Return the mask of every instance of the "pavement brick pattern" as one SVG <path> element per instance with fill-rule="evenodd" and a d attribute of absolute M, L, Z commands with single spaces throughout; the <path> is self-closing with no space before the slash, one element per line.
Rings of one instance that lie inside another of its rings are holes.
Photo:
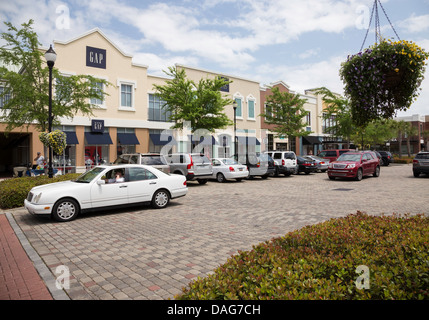
<path fill-rule="evenodd" d="M 0 241 L 2 244 L 0 251 L 0 300 L 52 300 L 52 297 L 39 274 L 34 267 L 33 263 L 28 256 L 14 232 L 5 215 L 0 215 Z"/>
<path fill-rule="evenodd" d="M 70 287 L 63 289 L 71 299 L 87 300 L 96 299 L 168 299 L 181 292 L 181 288 L 197 278 L 206 276 L 239 250 L 249 250 L 254 245 L 305 226 L 354 213 L 358 210 L 371 214 L 412 213 L 428 213 L 427 196 L 429 177 L 413 178 L 410 165 L 393 165 L 382 168 L 380 178 L 367 177 L 360 181 L 330 181 L 325 173 L 272 178 L 265 180 L 257 178 L 240 182 L 233 181 L 221 184 L 213 181 L 203 186 L 190 181 L 188 196 L 172 201 L 168 208 L 160 210 L 143 207 L 86 214 L 69 223 L 57 223 L 49 219 L 31 216 L 22 209 L 14 210 L 13 216 L 23 233 L 55 277 L 56 267 L 64 265 L 70 272 Z"/>

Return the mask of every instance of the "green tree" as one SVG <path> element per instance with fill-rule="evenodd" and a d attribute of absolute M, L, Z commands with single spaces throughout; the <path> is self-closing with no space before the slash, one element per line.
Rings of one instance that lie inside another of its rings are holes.
<path fill-rule="evenodd" d="M 266 104 L 265 113 L 259 115 L 265 117 L 265 123 L 275 125 L 272 131 L 276 133 L 276 137 L 288 137 L 289 144 L 289 151 L 291 148 L 291 144 L 290 142 L 293 137 L 306 136 L 312 132 L 304 130 L 306 126 L 305 117 L 310 113 L 303 108 L 306 101 L 305 99 L 300 98 L 300 95 L 287 92 L 280 92 L 279 88 L 273 87 L 271 93 L 266 99 Z"/>
<path fill-rule="evenodd" d="M 192 133 L 199 129 L 204 129 L 213 132 L 217 129 L 221 129 L 233 124 L 224 111 L 225 106 L 233 104 L 233 100 L 225 97 L 220 91 L 222 87 L 231 82 L 220 77 L 202 79 L 197 83 L 187 78 L 185 70 L 174 67 L 169 67 L 169 71 L 163 71 L 173 79 L 167 80 L 165 85 L 153 85 L 157 95 L 166 103 L 164 106 L 164 112 L 169 111 L 171 115 L 169 120 L 176 123 L 171 128 L 179 129 L 183 129 L 185 123 L 190 123 Z"/>
<path fill-rule="evenodd" d="M 322 117 L 325 120 L 334 119 L 331 125 L 325 128 L 325 132 L 334 136 L 345 138 L 347 142 L 347 148 L 351 147 L 350 146 L 351 136 L 358 130 L 352 120 L 351 113 L 350 105 L 350 101 L 346 98 L 334 93 L 325 87 L 322 87 L 315 90 L 315 93 L 322 95 L 322 100 L 325 104 L 325 108 Z"/>
<path fill-rule="evenodd" d="M 414 126 L 412 126 L 412 124 L 413 123 L 407 122 L 405 127 L 405 131 L 404 132 L 406 136 L 407 150 L 408 157 L 411 157 L 411 137 L 419 135 L 418 134 L 418 128 Z M 418 140 L 420 140 L 419 138 Z M 420 141 L 419 142 L 420 144 Z"/>
<path fill-rule="evenodd" d="M 399 158 L 402 158 L 402 141 L 405 134 L 406 133 L 408 124 L 404 121 L 403 120 L 399 121 L 395 121 L 394 125 L 393 123 L 393 128 L 395 131 L 397 135 L 397 138 L 399 146 Z"/>
<path fill-rule="evenodd" d="M 392 138 L 396 137 L 396 132 L 392 128 L 392 123 L 395 120 L 389 119 L 380 119 L 369 122 L 365 127 L 360 127 L 355 133 L 350 136 L 355 141 L 361 143 L 363 149 L 367 148 L 371 148 L 371 146 L 383 144 Z"/>
<path fill-rule="evenodd" d="M 8 22 L 4 22 L 7 27 L 7 32 L 0 33 L 5 45 L 0 48 L 0 60 L 3 64 L 0 68 L 0 79 L 4 85 L 4 89 L 0 97 L 7 97 L 3 107 L 7 112 L 0 113 L 0 121 L 7 123 L 6 133 L 18 127 L 28 126 L 33 122 L 42 133 L 48 129 L 49 77 L 49 70 L 44 58 L 44 52 L 40 50 L 41 44 L 36 33 L 32 27 L 34 21 L 30 19 L 28 23 L 23 23 L 20 30 Z M 53 125 L 59 124 L 58 117 L 66 117 L 71 119 L 79 112 L 85 116 L 93 115 L 91 99 L 103 100 L 106 94 L 103 90 L 99 90 L 100 84 L 109 85 L 108 81 L 85 75 L 64 76 L 60 74 L 57 68 L 53 68 L 53 83 L 57 83 L 55 90 L 55 96 L 52 102 L 52 119 Z M 21 69 L 17 73 L 9 66 L 17 66 Z"/>

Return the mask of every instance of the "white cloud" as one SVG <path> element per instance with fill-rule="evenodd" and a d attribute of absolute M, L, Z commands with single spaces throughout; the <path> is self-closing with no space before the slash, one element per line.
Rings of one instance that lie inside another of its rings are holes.
<path fill-rule="evenodd" d="M 415 16 L 417 15 L 413 14 L 411 16 L 405 20 L 400 22 L 399 25 L 402 28 L 407 32 L 412 33 L 424 32 L 428 30 L 429 28 L 429 14 L 425 15 Z"/>

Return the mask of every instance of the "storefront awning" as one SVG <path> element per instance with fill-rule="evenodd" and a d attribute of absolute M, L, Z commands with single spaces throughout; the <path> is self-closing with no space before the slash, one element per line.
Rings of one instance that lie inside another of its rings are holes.
<path fill-rule="evenodd" d="M 173 136 L 169 135 L 157 134 L 150 133 L 150 138 L 154 145 L 161 146 L 159 145 L 163 146 L 167 144 L 175 144 L 176 142 Z"/>
<path fill-rule="evenodd" d="M 117 138 L 121 145 L 136 145 L 140 144 L 138 139 L 134 133 L 117 133 Z"/>
<path fill-rule="evenodd" d="M 113 144 L 110 136 L 109 133 L 99 133 L 85 132 L 85 138 L 88 145 L 104 145 Z"/>
<path fill-rule="evenodd" d="M 303 139 L 303 144 L 306 145 L 321 144 L 321 142 L 319 138 L 314 136 L 304 136 Z"/>
<path fill-rule="evenodd" d="M 69 145 L 74 145 L 79 144 L 77 137 L 76 132 L 65 131 L 64 133 L 66 134 L 66 144 Z"/>

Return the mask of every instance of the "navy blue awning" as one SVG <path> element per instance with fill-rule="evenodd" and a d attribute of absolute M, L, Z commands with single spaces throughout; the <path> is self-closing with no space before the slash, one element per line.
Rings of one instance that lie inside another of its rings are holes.
<path fill-rule="evenodd" d="M 110 133 L 99 133 L 85 132 L 85 138 L 88 145 L 104 145 L 113 144 L 113 143 L 109 134 Z"/>
<path fill-rule="evenodd" d="M 134 133 L 117 133 L 117 138 L 121 145 L 136 145 L 140 144 L 138 140 L 138 139 Z"/>
<path fill-rule="evenodd" d="M 152 133 L 148 135 L 150 135 L 150 138 L 154 145 L 160 145 L 162 146 L 168 144 L 175 144 L 176 142 L 173 136 L 172 135 L 156 134 Z"/>
<path fill-rule="evenodd" d="M 79 144 L 76 134 L 76 132 L 66 131 L 63 132 L 66 134 L 66 144 L 69 145 L 74 145 Z"/>

